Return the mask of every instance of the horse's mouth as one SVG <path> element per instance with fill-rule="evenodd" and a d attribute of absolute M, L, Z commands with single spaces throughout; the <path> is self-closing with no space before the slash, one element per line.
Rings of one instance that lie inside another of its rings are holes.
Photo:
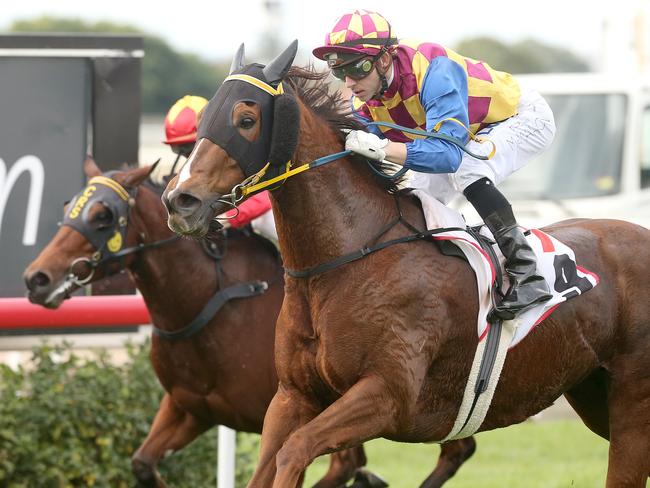
<path fill-rule="evenodd" d="M 171 230 L 178 234 L 195 239 L 200 239 L 206 236 L 212 230 L 219 227 L 218 223 L 214 220 L 216 216 L 233 208 L 222 202 L 220 194 L 206 201 L 202 202 L 201 206 L 191 213 L 169 212 L 168 225 Z"/>
<path fill-rule="evenodd" d="M 175 213 L 171 213 L 168 218 L 168 225 L 171 230 L 178 234 L 196 239 L 199 239 L 203 237 L 208 233 L 212 217 L 212 213 L 209 208 L 208 211 L 203 210 L 190 215 L 185 216 Z"/>
<path fill-rule="evenodd" d="M 36 293 L 30 291 L 27 296 L 30 302 L 44 307 L 50 309 L 56 309 L 61 305 L 63 301 L 70 298 L 72 293 L 79 288 L 79 285 L 69 278 L 67 276 L 59 285 L 50 292 Z"/>

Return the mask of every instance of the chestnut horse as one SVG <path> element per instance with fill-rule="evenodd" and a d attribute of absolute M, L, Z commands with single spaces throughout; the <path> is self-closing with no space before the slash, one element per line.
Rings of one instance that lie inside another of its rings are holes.
<path fill-rule="evenodd" d="M 296 41 L 267 66 L 243 64 L 243 48 L 236 55 L 231 73 L 207 106 L 198 134 L 198 143 L 180 175 L 169 183 L 163 198 L 170 214 L 169 225 L 182 234 L 203 235 L 214 216 L 270 178 L 274 214 L 287 276 L 284 299 L 276 330 L 276 366 L 280 384 L 265 417 L 259 464 L 249 487 L 296 488 L 306 467 L 318 456 L 380 437 L 403 442 L 430 442 L 445 439 L 456 419 L 477 344 L 476 318 L 478 311 L 475 277 L 469 266 L 460 259 L 442 254 L 435 244 L 422 239 L 383 248 L 380 252 L 366 253 L 374 238 L 382 244 L 426 228 L 419 202 L 408 194 L 396 193 L 361 158 L 345 155 L 328 165 L 290 170 L 289 160 L 302 164 L 343 150 L 345 129 L 356 125 L 328 92 L 321 76 L 307 69 L 290 68 L 297 48 Z M 591 430 L 610 441 L 607 487 L 645 487 L 650 471 L 650 230 L 629 223 L 610 220 L 575 220 L 552 225 L 545 230 L 574 249 L 579 264 L 600 275 L 600 284 L 592 291 L 565 302 L 508 355 L 490 410 L 479 430 L 484 431 L 516 424 L 548 407 L 563 394 Z"/>
<path fill-rule="evenodd" d="M 124 254 L 122 264 L 117 258 L 105 261 L 111 273 L 121 268 L 127 268 L 144 298 L 154 323 L 162 332 L 153 335 L 151 356 L 154 370 L 166 391 L 148 436 L 132 458 L 133 473 L 143 486 L 165 486 L 156 469 L 157 462 L 170 451 L 178 451 L 212 426 L 222 424 L 240 431 L 261 433 L 264 413 L 277 388 L 277 379 L 273 362 L 273 343 L 275 323 L 282 299 L 283 273 L 277 254 L 264 240 L 245 231 L 230 231 L 219 240 L 205 241 L 206 248 L 194 240 L 174 239 L 166 224 L 166 212 L 160 200 L 161 188 L 149 183 L 143 184 L 153 167 L 118 172 L 111 177 L 115 182 L 134 193 L 133 207 L 125 218 L 127 233 L 125 247 L 143 245 L 138 252 Z M 97 249 L 85 236 L 67 226 L 63 227 L 24 273 L 31 301 L 55 309 L 79 284 L 69 275 L 71 268 L 83 273 L 83 262 L 70 266 L 75 261 L 89 259 Z M 206 317 L 203 329 L 184 339 L 171 340 L 162 336 L 166 331 L 172 334 L 184 329 L 197 315 L 215 291 L 240 281 L 266 279 L 270 288 L 263 295 L 233 301 L 214 316 Z M 329 471 L 316 486 L 322 488 L 342 486 L 366 461 L 363 448 L 359 447 L 333 454 Z M 442 451 L 438 466 L 431 476 L 443 484 L 473 451 L 474 442 L 452 443 Z M 85 204 L 89 212 L 84 218 L 90 232 L 95 228 L 111 228 L 120 216 L 106 214 L 114 211 L 93 196 Z M 89 158 L 83 166 L 89 179 L 102 174 Z M 363 472 L 363 486 L 375 486 L 371 473 Z M 105 273 L 100 265 L 90 281 L 100 279 Z"/>

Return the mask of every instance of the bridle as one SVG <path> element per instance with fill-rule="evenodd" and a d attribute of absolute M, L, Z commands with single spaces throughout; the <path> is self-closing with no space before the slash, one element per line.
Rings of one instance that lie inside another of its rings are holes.
<path fill-rule="evenodd" d="M 292 93 L 286 93 L 281 84 L 295 56 L 298 44 L 295 40 L 284 52 L 263 69 L 258 65 L 243 66 L 243 44 L 239 49 L 233 62 L 235 68 L 225 80 L 213 99 L 209 102 L 199 128 L 199 135 L 207 138 L 224 149 L 236 160 L 246 179 L 232 188 L 231 193 L 220 197 L 219 201 L 235 206 L 249 195 L 285 182 L 288 178 L 302 172 L 344 158 L 352 153 L 348 150 L 328 155 L 295 167 L 291 160 L 297 146 L 300 108 Z M 404 220 L 397 197 L 398 217 L 384 228 L 361 249 L 311 268 L 300 270 L 285 269 L 288 275 L 295 278 L 307 278 L 330 270 L 392 245 L 430 237 L 447 229 L 419 230 Z M 430 131 L 411 129 L 384 122 L 373 122 L 367 125 L 386 126 L 421 136 L 447 140 L 456 145 L 463 151 L 478 159 L 490 159 L 497 149 L 491 141 L 478 138 L 458 119 L 449 118 L 441 121 Z M 238 134 L 230 120 L 230 110 L 233 105 L 232 98 L 240 100 L 246 98 L 261 104 L 262 121 L 266 131 L 260 141 L 251 143 Z M 494 148 L 488 156 L 474 154 L 467 149 L 463 141 L 438 132 L 442 124 L 448 121 L 459 124 L 468 132 L 470 138 L 479 142 L 490 142 Z M 411 235 L 385 242 L 378 242 L 387 231 L 398 224 L 404 225 L 411 231 Z M 408 168 L 403 168 L 391 176 L 378 171 L 368 162 L 371 168 L 383 177 L 395 180 L 401 177 Z M 236 154 L 244 155 L 245 161 L 239 161 Z M 276 130 L 277 126 L 289 126 L 289 131 L 283 127 Z M 245 147 L 247 143 L 252 145 L 250 151 Z M 238 83 L 236 92 L 233 83 Z M 282 147 L 284 151 L 278 151 L 277 147 Z M 279 133 L 280 140 L 275 139 Z"/>
<path fill-rule="evenodd" d="M 71 285 L 81 286 L 90 282 L 98 269 L 103 269 L 108 276 L 121 272 L 125 269 L 125 258 L 129 255 L 170 243 L 180 238 L 176 235 L 150 243 L 142 243 L 129 247 L 125 247 L 131 210 L 135 205 L 138 187 L 126 188 L 110 177 L 116 172 L 110 172 L 91 178 L 85 188 L 75 196 L 68 206 L 63 221 L 60 225 L 71 227 L 85 237 L 93 246 L 95 250 L 90 257 L 78 257 L 70 263 L 66 280 Z M 111 220 L 104 225 L 98 226 L 92 224 L 89 220 L 89 209 L 96 203 L 100 203 L 110 212 Z M 83 277 L 78 276 L 74 269 L 82 264 L 89 270 L 87 275 Z M 116 269 L 109 268 L 108 264 L 118 261 L 120 266 Z"/>

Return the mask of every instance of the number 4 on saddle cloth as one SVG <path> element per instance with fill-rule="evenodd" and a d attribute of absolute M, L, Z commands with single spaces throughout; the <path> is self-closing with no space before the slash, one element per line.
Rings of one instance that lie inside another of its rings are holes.
<path fill-rule="evenodd" d="M 559 304 L 571 298 L 586 292 L 596 286 L 599 280 L 597 275 L 577 265 L 573 251 L 567 246 L 551 236 L 537 229 L 533 229 L 525 233 L 529 244 L 536 254 L 538 272 L 547 280 L 552 296 L 550 300 L 520 314 L 512 320 L 504 323 L 515 330 L 510 347 L 515 346 L 537 325 L 552 313 Z M 499 262 L 500 270 L 496 269 L 492 260 L 472 233 L 459 230 L 436 234 L 433 238 L 437 240 L 450 240 L 460 248 L 475 272 L 479 295 L 478 335 L 480 340 L 484 338 L 489 327 L 487 320 L 494 299 L 491 295 L 498 275 L 503 277 L 502 289 L 507 290 L 509 284 L 507 274 L 503 269 L 504 259 L 497 245 L 491 246 Z M 447 207 L 423 191 L 413 189 L 413 193 L 421 201 L 428 229 L 439 228 L 466 228 L 466 224 L 462 216 L 454 210 Z M 480 234 L 493 242 L 493 238 L 486 226 L 481 226 Z"/>
<path fill-rule="evenodd" d="M 444 228 L 450 230 L 433 235 L 433 239 L 452 242 L 461 250 L 476 275 L 479 301 L 479 312 L 477 318 L 478 344 L 457 418 L 451 431 L 441 442 L 472 436 L 480 428 L 489 408 L 509 349 L 521 342 L 532 329 L 546 318 L 562 303 L 595 287 L 599 280 L 598 276 L 576 265 L 574 252 L 567 246 L 536 228 L 524 234 L 537 257 L 537 272 L 546 279 L 552 294 L 551 299 L 519 314 L 511 321 L 489 323 L 487 318 L 492 306 L 498 275 L 503 277 L 502 290 L 508 290 L 507 274 L 503 267 L 505 260 L 497 246 L 487 244 L 489 253 L 484 250 L 475 233 L 467 230 L 462 216 L 421 190 L 411 192 L 420 199 L 428 229 Z M 486 226 L 481 226 L 480 233 L 488 242 L 493 242 L 493 238 Z M 497 262 L 496 267 L 492 258 Z"/>

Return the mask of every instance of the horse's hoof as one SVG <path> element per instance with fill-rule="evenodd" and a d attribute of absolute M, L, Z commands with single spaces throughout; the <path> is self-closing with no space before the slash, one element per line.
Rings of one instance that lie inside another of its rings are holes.
<path fill-rule="evenodd" d="M 156 487 L 156 478 L 153 466 L 145 461 L 138 459 L 132 459 L 132 472 L 137 481 L 137 487 Z"/>
<path fill-rule="evenodd" d="M 153 465 L 140 459 L 132 458 L 132 472 L 136 480 L 136 486 L 139 488 L 167 488 L 166 484 Z"/>
<path fill-rule="evenodd" d="M 388 483 L 378 476 L 368 470 L 364 468 L 359 468 L 356 472 L 353 483 L 349 488 L 385 488 L 389 486 Z"/>

